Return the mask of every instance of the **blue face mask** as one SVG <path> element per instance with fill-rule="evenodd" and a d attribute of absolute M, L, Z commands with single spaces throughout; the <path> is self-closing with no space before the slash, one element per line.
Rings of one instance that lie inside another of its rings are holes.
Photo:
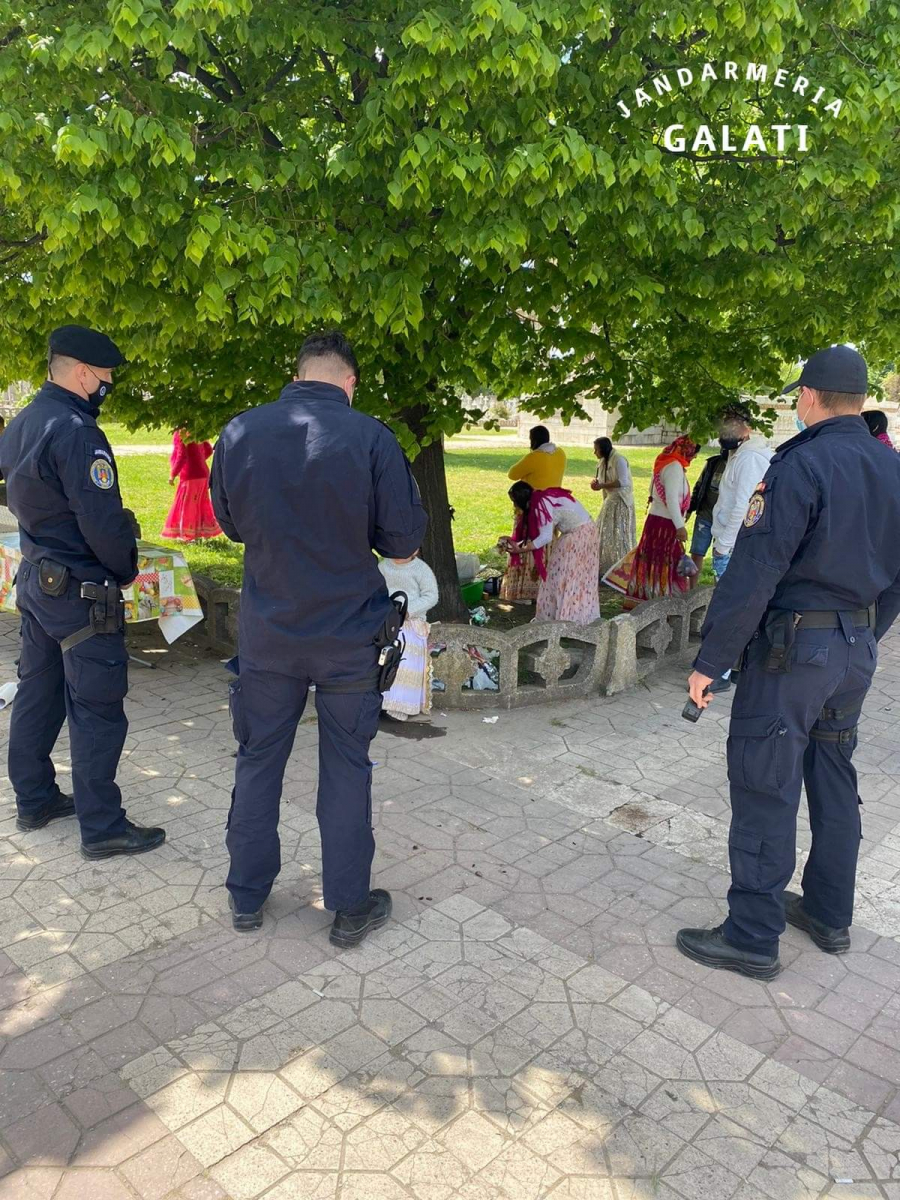
<path fill-rule="evenodd" d="M 808 428 L 807 423 L 799 417 L 799 400 L 798 402 L 798 407 L 795 413 L 795 423 L 798 431 L 803 432 Z"/>

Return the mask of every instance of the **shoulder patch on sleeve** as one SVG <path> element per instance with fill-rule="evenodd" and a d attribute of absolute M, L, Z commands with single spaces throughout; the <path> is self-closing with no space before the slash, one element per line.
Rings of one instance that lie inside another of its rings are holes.
<path fill-rule="evenodd" d="M 111 490 L 115 485 L 115 472 L 111 462 L 107 460 L 104 451 L 98 451 L 94 453 L 105 456 L 94 458 L 89 467 L 89 477 L 92 484 L 99 489 L 105 491 Z"/>
<path fill-rule="evenodd" d="M 753 528 L 761 519 L 765 510 L 765 498 L 758 489 L 751 497 L 743 524 L 747 528 Z"/>

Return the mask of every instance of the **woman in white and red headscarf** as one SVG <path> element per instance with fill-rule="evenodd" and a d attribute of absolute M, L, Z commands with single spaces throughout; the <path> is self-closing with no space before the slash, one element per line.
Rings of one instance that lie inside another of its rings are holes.
<path fill-rule="evenodd" d="M 535 620 L 569 621 L 584 625 L 599 619 L 599 537 L 596 525 L 590 513 L 568 490 L 556 487 L 536 490 L 522 480 L 513 484 L 509 494 L 516 510 L 516 524 L 513 539 L 504 539 L 500 546 L 511 554 L 511 564 L 516 567 L 523 554 L 532 554 L 535 568 L 540 579 Z M 545 555 L 552 541 L 553 550 L 548 567 Z"/>
<path fill-rule="evenodd" d="M 673 591 L 688 591 L 691 581 L 676 575 L 676 568 L 685 552 L 684 548 L 687 537 L 686 520 L 691 494 L 687 476 L 688 466 L 699 451 L 699 446 L 687 436 L 679 436 L 659 454 L 654 464 L 650 496 L 650 507 L 639 544 L 603 577 L 603 582 L 634 601 L 650 600 L 671 595 Z"/>

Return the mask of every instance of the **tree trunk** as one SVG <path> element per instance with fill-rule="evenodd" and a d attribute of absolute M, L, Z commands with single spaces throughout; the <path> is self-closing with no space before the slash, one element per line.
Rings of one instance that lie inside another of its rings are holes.
<path fill-rule="evenodd" d="M 468 623 L 469 615 L 462 599 L 456 566 L 442 442 L 437 440 L 420 451 L 412 465 L 413 474 L 418 484 L 429 522 L 422 548 L 422 556 L 434 572 L 439 585 L 440 599 L 437 608 L 430 613 L 433 620 Z"/>

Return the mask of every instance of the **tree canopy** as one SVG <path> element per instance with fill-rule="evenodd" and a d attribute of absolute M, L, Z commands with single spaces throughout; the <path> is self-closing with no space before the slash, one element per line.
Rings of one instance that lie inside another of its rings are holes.
<path fill-rule="evenodd" d="M 278 394 L 303 334 L 337 324 L 355 341 L 365 367 L 357 402 L 392 422 L 407 445 L 457 430 L 467 417 L 466 394 L 529 395 L 532 410 L 574 412 L 584 391 L 644 427 L 661 418 L 699 430 L 736 391 L 773 390 L 789 362 L 832 340 L 853 340 L 877 363 L 894 360 L 898 307 L 900 6 L 881 0 L 689 0 L 664 6 L 639 0 L 464 0 L 460 2 L 253 0 L 86 0 L 25 4 L 0 0 L 0 375 L 9 380 L 38 372 L 48 329 L 67 320 L 95 323 L 119 339 L 131 363 L 115 396 L 116 410 L 130 420 L 211 432 L 235 412 Z M 723 122 L 742 145 L 751 123 L 765 132 L 767 147 L 727 153 L 719 148 Z M 682 124 L 686 151 L 668 150 L 663 131 Z M 701 124 L 720 140 L 691 149 Z M 792 127 L 780 151 L 770 130 L 778 123 Z M 796 147 L 799 124 L 808 125 L 808 151 Z M 749 63 L 767 65 L 767 78 L 747 77 Z"/>

